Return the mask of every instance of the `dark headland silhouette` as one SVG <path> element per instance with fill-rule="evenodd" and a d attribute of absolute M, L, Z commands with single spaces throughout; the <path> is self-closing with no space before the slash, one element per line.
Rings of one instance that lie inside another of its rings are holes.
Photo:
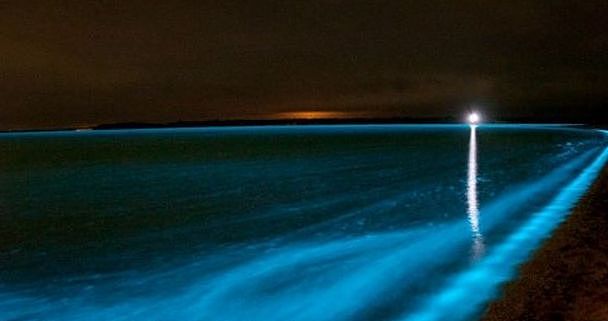
<path fill-rule="evenodd" d="M 99 130 L 140 129 L 181 128 L 210 127 L 245 126 L 302 125 L 333 125 L 366 124 L 457 124 L 465 122 L 463 117 L 408 117 L 374 118 L 368 117 L 354 118 L 328 118 L 258 119 L 241 119 L 186 121 L 162 122 L 128 122 L 106 123 L 86 127 L 80 126 L 76 127 L 44 128 L 5 130 L 0 132 L 25 132 L 82 130 L 82 129 Z M 587 127 L 596 128 L 608 128 L 608 120 L 601 117 L 593 117 L 593 115 L 583 118 L 570 119 L 554 115 L 555 116 L 531 117 L 515 117 L 495 119 L 483 119 L 486 123 L 540 124 L 576 124 Z"/>
<path fill-rule="evenodd" d="M 100 124 L 91 128 L 95 130 L 128 129 L 178 128 L 201 127 L 242 126 L 261 126 L 284 125 L 332 125 L 365 124 L 411 124 L 464 123 L 463 117 L 451 117 L 426 117 L 422 118 L 414 117 L 380 118 L 322 118 L 308 119 L 304 118 L 292 119 L 242 119 L 220 120 L 186 121 L 169 122 L 165 123 L 131 122 Z M 519 123 L 526 124 L 537 123 L 560 124 L 579 124 L 593 127 L 608 128 L 608 121 L 601 118 L 590 117 L 583 119 L 565 119 L 557 116 L 533 117 L 516 117 L 496 119 L 488 119 L 487 121 L 493 123 Z"/>

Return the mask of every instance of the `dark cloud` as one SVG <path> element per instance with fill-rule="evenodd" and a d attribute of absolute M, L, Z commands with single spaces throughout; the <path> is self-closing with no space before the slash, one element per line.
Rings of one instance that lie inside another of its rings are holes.
<path fill-rule="evenodd" d="M 608 3 L 603 1 L 200 1 L 6 1 L 0 2 L 0 128 L 50 127 L 125 121 L 164 121 L 259 117 L 300 110 L 327 110 L 383 116 L 426 116 L 453 115 L 472 103 L 484 104 L 496 117 L 517 116 L 540 117 L 548 114 L 567 119 L 588 119 L 605 114 L 603 109 L 608 97 L 608 19 Z"/>

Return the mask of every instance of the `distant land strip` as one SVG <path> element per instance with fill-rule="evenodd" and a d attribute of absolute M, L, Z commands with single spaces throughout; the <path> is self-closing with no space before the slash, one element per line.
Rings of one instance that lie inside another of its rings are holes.
<path fill-rule="evenodd" d="M 337 125 L 360 124 L 454 124 L 464 123 L 464 119 L 453 117 L 434 117 L 420 118 L 401 117 L 397 118 L 348 118 L 282 119 L 239 119 L 217 120 L 187 121 L 181 121 L 161 123 L 153 122 L 124 122 L 101 124 L 90 126 L 67 127 L 57 128 L 24 129 L 4 130 L 0 132 L 26 132 L 49 131 L 63 131 L 89 129 L 96 130 L 137 129 L 176 128 L 211 127 L 234 126 L 256 126 L 291 125 Z M 485 120 L 489 123 L 506 124 L 512 123 L 515 124 L 537 124 L 541 123 L 552 124 L 585 124 L 585 127 L 594 128 L 608 128 L 608 123 L 596 120 L 566 120 L 555 117 L 548 118 L 511 118 L 491 119 Z"/>

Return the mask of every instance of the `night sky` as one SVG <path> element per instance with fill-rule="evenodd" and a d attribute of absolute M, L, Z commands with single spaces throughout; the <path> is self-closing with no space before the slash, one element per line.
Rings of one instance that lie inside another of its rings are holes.
<path fill-rule="evenodd" d="M 46 1 L 0 1 L 0 129 L 66 127 L 130 121 L 147 122 L 170 122 L 180 120 L 239 119 L 306 117 L 456 117 L 474 105 L 490 118 L 524 117 L 532 120 L 550 118 L 566 121 L 586 121 L 606 118 L 608 97 L 608 1 L 381 1 L 120 1 Z"/>

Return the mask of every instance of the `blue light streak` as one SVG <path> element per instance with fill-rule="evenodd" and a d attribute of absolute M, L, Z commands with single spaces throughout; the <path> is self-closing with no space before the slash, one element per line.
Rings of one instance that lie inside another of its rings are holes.
<path fill-rule="evenodd" d="M 479 306 L 495 295 L 499 284 L 509 279 L 515 272 L 516 267 L 528 257 L 532 251 L 565 217 L 593 181 L 608 159 L 608 148 L 605 148 L 601 154 L 573 181 L 560 191 L 558 195 L 541 211 L 533 215 L 530 220 L 490 253 L 473 268 L 454 277 L 447 285 L 444 291 L 436 295 L 431 296 L 420 311 L 403 318 L 403 320 L 413 321 L 456 320 L 465 320 L 478 310 Z"/>

